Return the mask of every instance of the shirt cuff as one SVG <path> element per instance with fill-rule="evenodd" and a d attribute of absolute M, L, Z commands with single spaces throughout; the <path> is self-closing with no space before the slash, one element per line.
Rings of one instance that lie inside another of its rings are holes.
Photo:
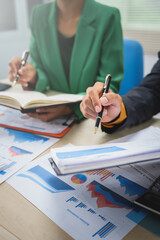
<path fill-rule="evenodd" d="M 117 118 L 113 121 L 106 123 L 108 122 L 104 123 L 101 123 L 103 127 L 107 128 L 111 128 L 115 127 L 115 125 L 121 124 L 127 117 L 127 115 L 125 107 L 123 101 L 122 103 L 122 107 L 121 112 L 118 118 Z"/>

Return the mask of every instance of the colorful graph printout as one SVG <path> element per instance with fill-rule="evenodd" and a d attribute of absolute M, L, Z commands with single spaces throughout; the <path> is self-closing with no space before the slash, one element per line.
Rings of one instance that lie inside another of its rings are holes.
<path fill-rule="evenodd" d="M 100 176 L 100 181 L 102 182 L 106 180 L 107 178 L 115 176 L 115 174 L 107 169 L 99 169 L 97 170 L 89 171 L 88 170 L 87 175 L 96 175 Z"/>
<path fill-rule="evenodd" d="M 81 174 L 77 174 L 71 177 L 71 181 L 76 184 L 84 184 L 82 183 L 86 182 L 87 178 L 85 175 Z"/>
<path fill-rule="evenodd" d="M 139 196 L 146 192 L 147 189 L 126 178 L 120 175 L 115 178 L 120 182 L 120 184 L 121 188 L 125 188 L 125 194 L 131 196 L 139 195 L 137 196 Z"/>
<path fill-rule="evenodd" d="M 57 177 L 48 159 L 51 156 L 48 154 L 31 163 L 13 178 L 8 181 L 11 185 L 57 224 L 75 239 L 78 240 L 85 239 L 83 240 L 93 239 L 97 240 L 103 238 L 106 240 L 112 239 L 117 240 L 121 239 L 139 222 L 146 216 L 146 212 L 134 210 L 132 204 L 134 198 L 144 190 L 143 186 L 124 176 L 122 169 L 114 168 L 112 170 L 108 169 L 113 176 L 106 178 L 105 181 L 101 181 L 102 174 L 80 174 L 69 175 Z M 85 179 L 82 184 L 77 184 L 71 179 L 76 175 L 76 179 Z M 128 190 L 131 185 L 132 191 Z"/>
<path fill-rule="evenodd" d="M 26 154 L 32 154 L 32 152 L 27 151 L 23 149 L 13 146 L 12 145 L 9 149 L 9 153 L 10 152 L 12 157 Z"/>
<path fill-rule="evenodd" d="M 131 203 L 127 200 L 114 192 L 106 187 L 105 187 L 99 183 L 95 181 L 93 181 L 93 182 L 87 185 L 88 191 L 91 191 L 91 197 L 93 198 L 97 198 L 97 207 L 100 208 L 106 207 L 113 208 L 122 208 L 131 209 Z"/>
<path fill-rule="evenodd" d="M 31 133 L 45 135 L 45 136 L 60 137 L 64 136 L 71 128 L 73 126 L 74 120 L 73 118 L 67 118 L 63 117 L 55 119 L 49 122 L 43 122 L 39 119 L 36 119 L 29 116 L 25 114 L 23 114 L 15 109 L 10 108 L 3 106 L 1 106 L 0 111 L 0 126 L 7 128 L 9 128 L 25 132 L 29 132 Z"/>
<path fill-rule="evenodd" d="M 39 185 L 39 186 L 52 193 L 55 193 L 67 191 L 74 190 L 74 188 L 73 188 L 63 181 L 57 177 L 52 174 L 51 173 L 40 166 L 35 166 L 27 171 L 27 172 L 22 174 L 18 174 L 19 177 L 21 177 L 27 178 L 31 181 Z"/>
<path fill-rule="evenodd" d="M 46 137 L 38 135 L 25 132 L 18 131 L 11 129 L 4 128 L 0 127 L 0 149 L 1 157 L 4 161 L 8 162 L 8 168 L 0 172 L 0 183 L 1 183 L 11 176 L 29 162 L 45 150 L 49 148 L 51 146 L 59 140 L 55 138 Z"/>

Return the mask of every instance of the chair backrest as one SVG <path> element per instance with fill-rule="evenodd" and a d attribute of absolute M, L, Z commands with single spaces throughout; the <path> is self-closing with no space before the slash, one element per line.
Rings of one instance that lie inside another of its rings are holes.
<path fill-rule="evenodd" d="M 143 78 L 143 50 L 142 46 L 138 41 L 129 39 L 124 39 L 124 46 L 123 50 L 124 56 L 124 78 L 121 84 L 119 94 L 122 95 L 126 93 L 132 88 L 139 85 L 141 82 Z"/>

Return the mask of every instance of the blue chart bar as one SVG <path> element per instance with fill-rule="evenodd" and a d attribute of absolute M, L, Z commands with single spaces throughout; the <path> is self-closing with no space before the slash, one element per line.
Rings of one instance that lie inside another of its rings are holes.
<path fill-rule="evenodd" d="M 78 208 L 76 207 L 85 208 L 88 207 L 83 203 L 82 202 L 80 203 L 75 207 Z"/>
<path fill-rule="evenodd" d="M 71 201 L 76 202 L 79 200 L 74 197 L 72 197 L 65 202 L 67 202 Z"/>
<path fill-rule="evenodd" d="M 99 235 L 100 238 L 104 238 L 116 228 L 116 226 L 110 222 L 108 222 L 108 223 L 95 233 L 92 237 L 96 237 L 94 236 Z"/>
<path fill-rule="evenodd" d="M 96 212 L 90 208 L 89 210 L 88 208 L 88 212 L 91 212 L 92 214 L 96 214 Z"/>
<path fill-rule="evenodd" d="M 14 161 L 12 162 L 8 165 L 7 169 L 11 167 L 17 163 Z M 0 171 L 0 175 L 5 175 L 6 173 L 6 171 Z"/>
<path fill-rule="evenodd" d="M 56 154 L 59 159 L 70 158 L 79 157 L 92 155 L 97 154 L 101 154 L 115 152 L 119 151 L 126 150 L 126 149 L 114 146 L 112 146 L 110 147 L 101 148 L 93 149 L 81 150 L 77 151 L 65 152 L 57 152 Z"/>
<path fill-rule="evenodd" d="M 7 172 L 2 170 L 0 173 L 0 175 L 5 175 L 6 173 Z"/>
<path fill-rule="evenodd" d="M 8 165 L 8 169 L 9 168 L 16 164 L 16 163 L 17 162 L 13 161 Z"/>
<path fill-rule="evenodd" d="M 103 220 L 106 221 L 106 218 L 99 214 L 98 216 Z"/>
<path fill-rule="evenodd" d="M 51 173 L 40 166 L 39 167 L 38 165 L 34 167 L 28 170 L 28 171 L 33 173 L 38 176 L 50 186 L 57 190 L 66 190 L 64 191 L 74 190 L 74 188 L 73 188 L 63 181 L 52 174 Z"/>
<path fill-rule="evenodd" d="M 48 191 L 53 193 L 57 192 L 68 191 L 74 190 L 74 188 L 69 185 L 58 178 L 45 169 L 38 165 L 30 169 L 25 173 L 19 174 L 17 175 L 20 177 L 28 178 L 29 179 L 40 186 L 41 187 Z M 43 182 L 40 181 L 42 180 Z M 37 178 L 38 176 L 38 180 Z"/>

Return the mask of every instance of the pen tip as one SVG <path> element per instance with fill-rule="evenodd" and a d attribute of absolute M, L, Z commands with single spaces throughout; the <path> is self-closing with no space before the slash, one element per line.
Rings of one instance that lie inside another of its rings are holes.
<path fill-rule="evenodd" d="M 16 81 L 13 81 L 12 86 L 13 88 L 16 84 Z"/>
<path fill-rule="evenodd" d="M 98 128 L 96 126 L 95 129 L 94 133 L 96 134 Z"/>

